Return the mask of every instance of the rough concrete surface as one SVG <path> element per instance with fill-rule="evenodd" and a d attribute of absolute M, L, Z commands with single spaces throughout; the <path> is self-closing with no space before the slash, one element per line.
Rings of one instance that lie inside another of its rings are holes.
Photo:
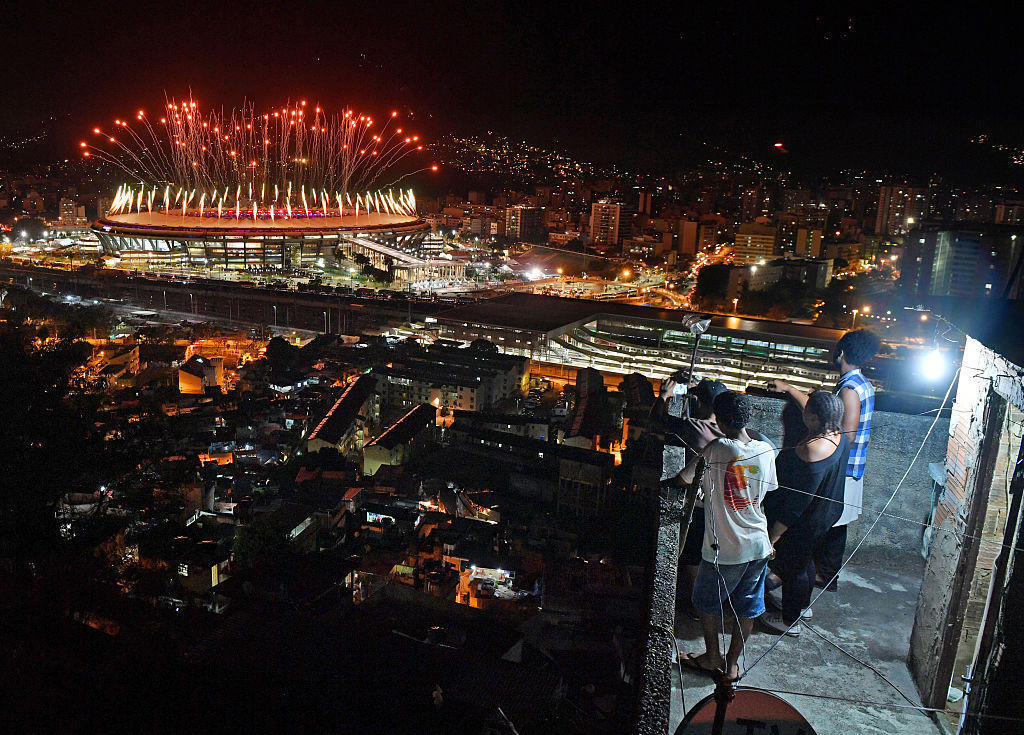
<path fill-rule="evenodd" d="M 824 593 L 813 608 L 812 626 L 853 655 L 875 667 L 901 689 L 916 705 L 921 702 L 906 665 L 909 640 L 923 569 L 923 560 L 913 555 L 884 559 L 868 554 L 862 560 L 857 558 L 844 570 L 837 593 Z M 786 637 L 751 670 L 741 683 L 746 686 L 843 697 L 878 703 L 908 705 L 906 700 L 869 668 L 847 656 L 805 627 L 798 638 Z M 791 695 L 781 695 L 801 712 L 819 735 L 845 735 L 851 733 L 921 735 L 936 735 L 942 731 L 929 716 L 913 709 L 895 709 Z M 683 669 L 681 682 L 687 708 L 691 707 L 714 690 L 710 678 Z M 698 623 L 680 615 L 675 622 L 680 651 L 703 652 L 704 646 Z M 755 631 L 747 643 L 745 655 L 747 667 L 778 638 L 755 627 Z M 674 731 L 685 714 L 679 697 L 679 673 L 674 671 L 670 733 Z"/>

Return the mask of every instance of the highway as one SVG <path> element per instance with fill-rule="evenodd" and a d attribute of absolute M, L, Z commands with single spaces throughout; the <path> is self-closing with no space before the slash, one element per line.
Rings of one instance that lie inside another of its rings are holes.
<path fill-rule="evenodd" d="M 43 291 L 75 295 L 82 298 L 123 300 L 135 308 L 179 314 L 186 318 L 202 321 L 223 321 L 240 325 L 255 325 L 341 334 L 372 333 L 417 317 L 433 316 L 453 307 L 455 300 L 435 300 L 387 298 L 360 296 L 354 294 L 301 291 L 277 287 L 263 287 L 220 280 L 132 275 L 122 271 L 84 271 L 0 263 L 0 281 L 18 283 Z"/>

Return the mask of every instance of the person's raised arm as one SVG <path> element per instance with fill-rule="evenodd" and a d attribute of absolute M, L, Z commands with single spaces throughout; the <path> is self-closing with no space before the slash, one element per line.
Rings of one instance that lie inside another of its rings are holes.
<path fill-rule="evenodd" d="M 805 407 L 808 400 L 808 395 L 785 381 L 780 379 L 774 379 L 768 382 L 769 388 L 777 392 L 785 393 L 795 401 L 801 408 Z"/>

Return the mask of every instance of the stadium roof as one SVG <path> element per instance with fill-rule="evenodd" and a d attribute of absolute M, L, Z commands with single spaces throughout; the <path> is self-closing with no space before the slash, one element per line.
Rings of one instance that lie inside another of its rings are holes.
<path fill-rule="evenodd" d="M 346 231 L 355 232 L 424 226 L 423 220 L 415 216 L 379 213 L 347 214 L 343 217 L 333 216 L 288 217 L 277 215 L 274 220 L 265 217 L 255 220 L 243 210 L 241 219 L 208 216 L 201 218 L 193 214 L 186 217 L 174 213 L 152 212 L 141 212 L 106 215 L 93 224 L 92 229 L 97 232 L 152 234 L 164 232 L 187 235 L 247 233 L 256 232 L 267 234 Z"/>

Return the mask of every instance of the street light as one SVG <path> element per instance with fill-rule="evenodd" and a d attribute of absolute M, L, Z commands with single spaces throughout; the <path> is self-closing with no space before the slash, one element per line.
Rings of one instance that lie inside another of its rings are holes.
<path fill-rule="evenodd" d="M 278 325 L 277 316 L 277 308 L 276 304 L 271 306 L 273 307 L 272 308 L 274 313 L 274 323 L 275 329 Z"/>
<path fill-rule="evenodd" d="M 734 313 L 737 313 L 738 299 L 739 298 L 733 298 L 732 301 Z"/>
<path fill-rule="evenodd" d="M 853 316 L 852 320 L 851 329 L 855 327 L 857 315 L 859 314 L 860 310 L 858 309 L 853 309 L 852 312 Z"/>

